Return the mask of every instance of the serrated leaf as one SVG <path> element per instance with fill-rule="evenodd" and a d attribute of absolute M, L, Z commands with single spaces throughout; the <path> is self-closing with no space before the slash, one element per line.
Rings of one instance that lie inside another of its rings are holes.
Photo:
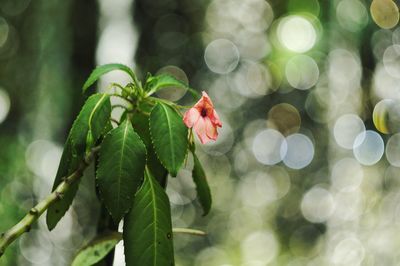
<path fill-rule="evenodd" d="M 110 123 L 111 110 L 112 110 L 111 106 L 110 97 L 108 94 L 103 94 L 95 97 L 93 98 L 97 99 L 96 103 L 91 112 L 89 118 L 89 131 L 91 131 L 93 138 L 94 142 L 96 142 L 99 138 L 106 130 Z"/>
<path fill-rule="evenodd" d="M 149 116 L 143 113 L 136 112 L 132 116 L 132 124 L 135 130 L 139 135 L 144 142 L 146 146 L 147 152 L 147 165 L 151 173 L 155 176 L 157 180 L 161 180 L 165 178 L 168 173 L 159 160 L 156 155 L 153 146 L 151 142 L 149 126 Z"/>
<path fill-rule="evenodd" d="M 65 145 L 63 153 L 53 186 L 52 191 L 62 182 L 62 178 L 72 174 L 77 168 L 81 160 L 83 160 L 86 149 L 87 144 L 89 133 L 90 131 L 90 139 L 93 145 L 98 140 L 103 132 L 101 131 L 106 131 L 109 124 L 109 118 L 111 114 L 111 108 L 109 95 L 105 94 L 95 94 L 87 99 L 78 116 L 74 122 Z M 76 194 L 79 185 L 79 181 L 71 185 L 73 186 L 63 195 L 62 199 L 50 206 L 47 212 L 46 221 L 49 230 L 51 230 L 56 226 L 58 222 L 65 214 L 72 202 Z"/>
<path fill-rule="evenodd" d="M 174 87 L 178 87 L 183 89 L 187 89 L 188 85 L 172 76 L 167 74 L 160 74 L 160 75 L 148 77 L 146 81 L 146 90 L 150 91 L 150 94 L 154 93 L 164 88 L 174 86 Z"/>
<path fill-rule="evenodd" d="M 88 245 L 81 249 L 75 257 L 71 265 L 72 266 L 87 266 L 94 265 L 105 257 L 118 243 L 122 239 L 122 235 L 116 232 L 112 232 L 108 234 L 97 238 L 96 238 L 88 244 Z"/>
<path fill-rule="evenodd" d="M 58 222 L 65 214 L 72 202 L 76 194 L 79 184 L 79 180 L 70 186 L 69 190 L 62 195 L 62 199 L 49 206 L 46 216 L 46 222 L 49 230 L 54 229 Z M 64 150 L 61 158 L 60 163 L 53 186 L 52 191 L 54 191 L 58 185 L 62 182 L 62 178 L 67 176 L 71 174 L 76 170 L 79 164 L 83 157 L 76 154 L 73 151 L 72 143 L 70 138 L 68 138 L 64 147 Z"/>
<path fill-rule="evenodd" d="M 196 186 L 197 195 L 204 212 L 203 215 L 204 216 L 208 214 L 211 208 L 212 202 L 211 192 L 208 184 L 204 170 L 199 160 L 194 152 L 193 151 L 194 165 L 192 175 L 193 180 Z"/>
<path fill-rule="evenodd" d="M 132 114 L 131 119 L 132 125 L 134 129 L 139 135 L 147 147 L 152 145 L 151 142 L 149 127 L 149 115 L 143 114 L 145 113 L 136 112 Z"/>
<path fill-rule="evenodd" d="M 96 179 L 96 183 L 98 187 L 100 196 L 106 207 L 116 224 L 121 220 L 123 216 L 127 213 L 132 205 L 134 195 L 142 180 L 146 162 L 146 148 L 144 144 L 133 128 L 130 122 L 127 120 L 116 128 L 110 131 L 103 140 L 100 150 L 98 169 Z"/>
<path fill-rule="evenodd" d="M 96 67 L 92 72 L 89 77 L 84 84 L 82 89 L 83 93 L 92 85 L 103 75 L 111 71 L 116 70 L 120 70 L 126 72 L 133 80 L 135 75 L 131 69 L 127 66 L 122 64 L 117 63 L 113 63 L 111 64 L 107 64 L 100 66 Z"/>
<path fill-rule="evenodd" d="M 126 264 L 128 266 L 147 266 L 174 265 L 174 258 L 171 216 L 170 206 L 168 197 L 163 189 L 155 179 L 146 172 L 144 182 L 142 186 L 135 196 L 134 204 L 131 210 L 124 218 L 124 227 L 123 234 Z"/>
<path fill-rule="evenodd" d="M 77 118 L 74 122 L 69 135 L 73 144 L 75 150 L 78 154 L 84 152 L 86 147 L 87 139 L 88 134 L 90 129 L 92 136 L 92 142 L 95 143 L 106 129 L 108 125 L 111 114 L 111 110 L 110 97 L 108 94 L 103 94 L 99 93 L 93 95 L 88 98 L 83 107 Z"/>
<path fill-rule="evenodd" d="M 187 137 L 188 131 L 187 127 L 184 124 L 181 116 L 171 107 L 165 104 L 157 103 L 151 112 L 150 117 L 150 129 L 151 137 L 154 149 L 159 159 L 163 165 L 169 172 L 172 176 L 176 176 L 184 160 L 187 153 L 188 143 Z"/>

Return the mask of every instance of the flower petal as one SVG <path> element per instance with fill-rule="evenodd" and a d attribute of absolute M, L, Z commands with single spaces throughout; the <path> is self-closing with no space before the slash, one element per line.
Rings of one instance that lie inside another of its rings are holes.
<path fill-rule="evenodd" d="M 211 99 L 205 91 L 202 91 L 202 99 L 209 107 L 214 108 L 213 104 Z"/>
<path fill-rule="evenodd" d="M 222 127 L 222 122 L 220 120 L 219 116 L 215 110 L 213 110 L 209 116 L 214 126 Z"/>
<path fill-rule="evenodd" d="M 217 128 L 209 118 L 205 118 L 205 130 L 208 137 L 213 140 L 216 140 L 218 136 Z"/>
<path fill-rule="evenodd" d="M 195 108 L 190 108 L 185 114 L 183 120 L 186 126 L 189 128 L 193 127 L 195 123 L 196 123 L 200 116 L 200 112 Z"/>
<path fill-rule="evenodd" d="M 207 136 L 206 131 L 206 122 L 204 118 L 202 117 L 200 117 L 194 125 L 194 129 L 196 133 L 199 138 L 201 143 L 204 144 L 206 143 L 211 139 Z"/>
<path fill-rule="evenodd" d="M 211 113 L 214 107 L 213 108 L 213 104 L 211 100 L 207 94 L 207 93 L 203 91 L 202 93 L 202 97 L 200 99 L 194 106 L 194 108 L 195 108 L 200 112 L 204 109 L 208 110 L 207 111 L 207 113 Z"/>

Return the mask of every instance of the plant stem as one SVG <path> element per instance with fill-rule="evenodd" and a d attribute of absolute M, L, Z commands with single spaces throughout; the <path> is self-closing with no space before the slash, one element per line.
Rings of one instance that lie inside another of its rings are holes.
<path fill-rule="evenodd" d="M 127 99 L 129 98 L 123 97 L 123 96 L 116 93 L 111 94 L 109 95 L 112 96 L 120 98 L 126 101 L 131 104 L 135 104 L 131 101 L 133 100 Z"/>
<path fill-rule="evenodd" d="M 180 233 L 193 235 L 198 236 L 205 236 L 208 234 L 203 231 L 194 229 L 186 228 L 173 228 L 173 233 Z"/>
<path fill-rule="evenodd" d="M 32 224 L 37 221 L 40 216 L 54 203 L 61 199 L 64 194 L 68 191 L 72 184 L 82 177 L 84 171 L 88 165 L 89 165 L 93 158 L 94 153 L 97 152 L 98 148 L 93 148 L 92 150 L 80 164 L 77 169 L 70 175 L 64 178 L 54 191 L 32 208 L 29 211 L 18 223 L 5 232 L 0 235 L 0 257 L 3 255 L 7 247 L 14 241 L 23 234 L 30 231 Z"/>

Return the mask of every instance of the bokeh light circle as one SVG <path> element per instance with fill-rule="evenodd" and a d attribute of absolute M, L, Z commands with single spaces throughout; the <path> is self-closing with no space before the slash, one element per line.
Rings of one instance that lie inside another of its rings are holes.
<path fill-rule="evenodd" d="M 220 265 L 232 265 L 230 264 L 229 263 L 230 259 L 228 254 L 226 250 L 223 249 L 223 247 L 215 246 L 211 247 L 208 247 L 204 249 L 197 253 L 195 260 L 195 266 L 199 266 Z"/>
<path fill-rule="evenodd" d="M 259 162 L 266 165 L 273 165 L 279 163 L 286 154 L 287 148 L 286 140 L 283 135 L 279 132 L 273 129 L 267 129 L 258 133 L 255 137 L 253 141 L 252 148 L 254 155 Z"/>
<path fill-rule="evenodd" d="M 9 112 L 11 103 L 10 104 L 10 99 L 8 93 L 4 90 L 0 88 L 0 125 L 6 119 Z"/>
<path fill-rule="evenodd" d="M 173 86 L 169 86 L 162 89 L 157 92 L 157 95 L 161 98 L 167 99 L 171 101 L 177 101 L 183 97 L 186 93 L 187 89 L 180 87 Z M 190 83 L 186 74 L 181 68 L 171 65 L 162 68 L 157 72 L 157 76 L 159 74 L 167 74 L 172 76 L 186 84 Z"/>
<path fill-rule="evenodd" d="M 240 2 L 240 8 L 237 12 L 237 16 L 239 20 L 246 30 L 253 32 L 262 32 L 268 29 L 273 20 L 274 15 L 273 10 L 271 6 L 267 1 L 259 0 L 253 0 L 251 1 L 244 1 Z"/>
<path fill-rule="evenodd" d="M 365 132 L 365 126 L 363 122 L 357 115 L 353 114 L 345 114 L 338 119 L 335 123 L 333 131 L 334 137 L 338 145 L 344 148 L 348 149 L 352 149 L 356 137 Z"/>
<path fill-rule="evenodd" d="M 281 155 L 283 159 L 284 164 L 290 168 L 295 169 L 302 169 L 310 164 L 314 156 L 314 146 L 310 139 L 305 135 L 297 133 L 291 135 L 286 138 L 287 146 L 287 151 L 281 148 Z"/>
<path fill-rule="evenodd" d="M 375 126 L 380 132 L 385 134 L 394 133 L 400 132 L 400 101 L 391 99 L 384 99 L 377 103 L 374 108 L 373 115 L 373 121 Z"/>
<path fill-rule="evenodd" d="M 301 16 L 294 15 L 283 18 L 279 23 L 277 31 L 278 38 L 282 45 L 293 52 L 302 53 L 306 52 L 312 48 L 315 44 L 317 39 L 317 34 L 315 29 L 313 25 L 309 20 Z"/>
<path fill-rule="evenodd" d="M 29 169 L 36 175 L 45 178 L 46 181 L 50 181 L 55 175 L 57 171 L 58 167 L 62 154 L 62 147 L 54 143 L 47 140 L 36 140 L 29 144 L 26 150 L 25 155 L 26 163 Z"/>
<path fill-rule="evenodd" d="M 376 132 L 371 130 L 366 130 L 368 131 L 359 134 L 356 138 L 353 145 L 353 152 L 355 157 L 361 164 L 368 165 L 372 165 L 378 162 L 381 158 L 384 152 L 384 144 L 383 140 L 380 135 Z"/>
<path fill-rule="evenodd" d="M 396 44 L 390 46 L 386 48 L 383 55 L 383 59 L 382 59 L 385 70 L 392 76 L 396 78 L 400 78 L 400 45 Z"/>
<path fill-rule="evenodd" d="M 376 96 L 382 99 L 389 99 L 400 100 L 400 86 L 399 79 L 389 74 L 386 69 L 381 62 L 376 67 L 374 72 L 373 81 L 373 91 Z"/>
<path fill-rule="evenodd" d="M 234 43 L 229 40 L 225 39 L 217 39 L 208 44 L 205 50 L 204 57 L 206 63 L 209 69 L 214 72 L 218 74 L 226 74 L 232 72 L 237 66 L 239 62 L 240 57 L 238 48 Z"/>
<path fill-rule="evenodd" d="M 319 95 L 320 88 L 317 87 L 317 88 L 309 93 L 308 92 L 307 98 L 305 102 L 305 109 L 309 117 L 316 122 L 321 123 L 326 123 L 329 118 L 327 117 L 327 113 L 326 111 L 328 107 L 327 107 L 326 103 L 323 98 Z M 335 108 L 335 106 L 331 106 L 333 107 L 329 107 L 331 110 Z"/>
<path fill-rule="evenodd" d="M 295 133 L 299 130 L 301 123 L 301 117 L 299 112 L 293 105 L 286 103 L 282 103 L 274 106 L 271 109 L 268 113 L 268 117 L 267 124 L 269 128 L 274 128 L 280 132 L 284 135 L 289 135 Z"/>
<path fill-rule="evenodd" d="M 213 100 L 214 102 L 218 103 L 218 108 L 222 108 L 226 109 L 230 111 L 235 110 L 241 106 L 245 102 L 246 98 L 241 95 L 236 89 L 231 89 L 230 84 L 226 76 L 222 76 L 217 79 L 210 85 L 209 90 L 209 95 Z"/>
<path fill-rule="evenodd" d="M 54 248 L 53 244 L 51 242 L 47 232 L 38 229 L 34 229 L 29 232 L 29 234 L 25 234 L 21 236 L 19 240 L 19 244 L 20 252 L 25 259 L 33 264 L 43 264 L 49 260 Z"/>
<path fill-rule="evenodd" d="M 306 90 L 310 88 L 316 84 L 318 80 L 319 76 L 319 70 L 318 66 L 315 61 L 315 60 L 308 56 L 304 55 L 299 55 L 290 59 L 287 63 L 285 69 L 285 74 L 289 84 L 293 87 L 302 90 Z"/>
<path fill-rule="evenodd" d="M 362 167 L 355 159 L 351 158 L 343 158 L 335 163 L 332 169 L 331 176 L 331 180 L 333 187 L 340 191 L 347 192 L 353 191 L 357 189 L 361 185 L 364 175 Z"/>
<path fill-rule="evenodd" d="M 386 157 L 390 164 L 397 167 L 400 167 L 400 133 L 397 133 L 390 137 L 386 145 L 386 147 L 385 151 Z"/>
<path fill-rule="evenodd" d="M 365 250 L 361 242 L 357 239 L 353 237 L 348 238 L 344 239 L 338 243 L 334 249 L 332 254 L 331 261 L 334 265 L 353 265 L 355 266 L 360 265 L 364 258 L 365 254 Z"/>
<path fill-rule="evenodd" d="M 385 29 L 389 29 L 395 27 L 397 24 L 399 20 L 399 10 L 396 3 L 392 0 L 373 0 L 370 7 L 370 10 L 372 18 L 376 24 L 380 27 Z"/>
<path fill-rule="evenodd" d="M 273 176 L 270 176 L 269 174 L 259 171 L 253 171 L 246 175 L 244 179 L 240 183 L 238 187 L 239 195 L 241 196 L 241 200 L 242 204 L 246 207 L 257 208 L 265 208 L 269 204 L 274 201 L 278 199 L 278 188 Z"/>
<path fill-rule="evenodd" d="M 345 29 L 353 32 L 357 32 L 366 26 L 368 22 L 368 12 L 366 8 L 363 3 L 359 0 L 342 0 L 337 4 L 336 12 L 337 20 L 341 26 Z"/>
<path fill-rule="evenodd" d="M 264 230 L 262 231 L 257 231 L 250 234 L 245 238 L 241 245 L 241 249 L 244 259 L 247 264 L 245 265 L 265 265 L 273 261 L 274 258 L 278 255 L 279 251 L 279 244 L 276 237 L 271 231 Z"/>
<path fill-rule="evenodd" d="M 332 214 L 334 210 L 335 205 L 334 200 L 330 192 L 322 187 L 314 186 L 310 190 L 306 192 L 302 199 L 300 206 L 301 211 L 303 216 L 309 221 L 314 223 L 318 223 L 325 222 Z"/>
<path fill-rule="evenodd" d="M 275 84 L 274 77 L 268 68 L 261 64 L 253 61 L 246 60 L 241 62 L 240 66 L 228 77 L 228 82 L 236 91 L 238 93 L 246 97 L 253 98 L 260 97 L 272 92 L 276 89 Z"/>
<path fill-rule="evenodd" d="M 4 18 L 0 16 L 0 48 L 5 44 L 8 38 L 10 28 L 7 22 Z"/>

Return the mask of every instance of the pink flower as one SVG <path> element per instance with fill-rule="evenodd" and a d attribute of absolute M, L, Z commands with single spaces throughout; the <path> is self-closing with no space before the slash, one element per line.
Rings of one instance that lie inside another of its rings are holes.
<path fill-rule="evenodd" d="M 193 127 L 202 144 L 204 144 L 211 140 L 216 140 L 218 136 L 217 127 L 222 127 L 222 124 L 217 113 L 214 109 L 213 104 L 207 93 L 203 91 L 201 99 L 191 108 L 185 113 L 183 120 L 185 124 L 189 129 Z"/>

